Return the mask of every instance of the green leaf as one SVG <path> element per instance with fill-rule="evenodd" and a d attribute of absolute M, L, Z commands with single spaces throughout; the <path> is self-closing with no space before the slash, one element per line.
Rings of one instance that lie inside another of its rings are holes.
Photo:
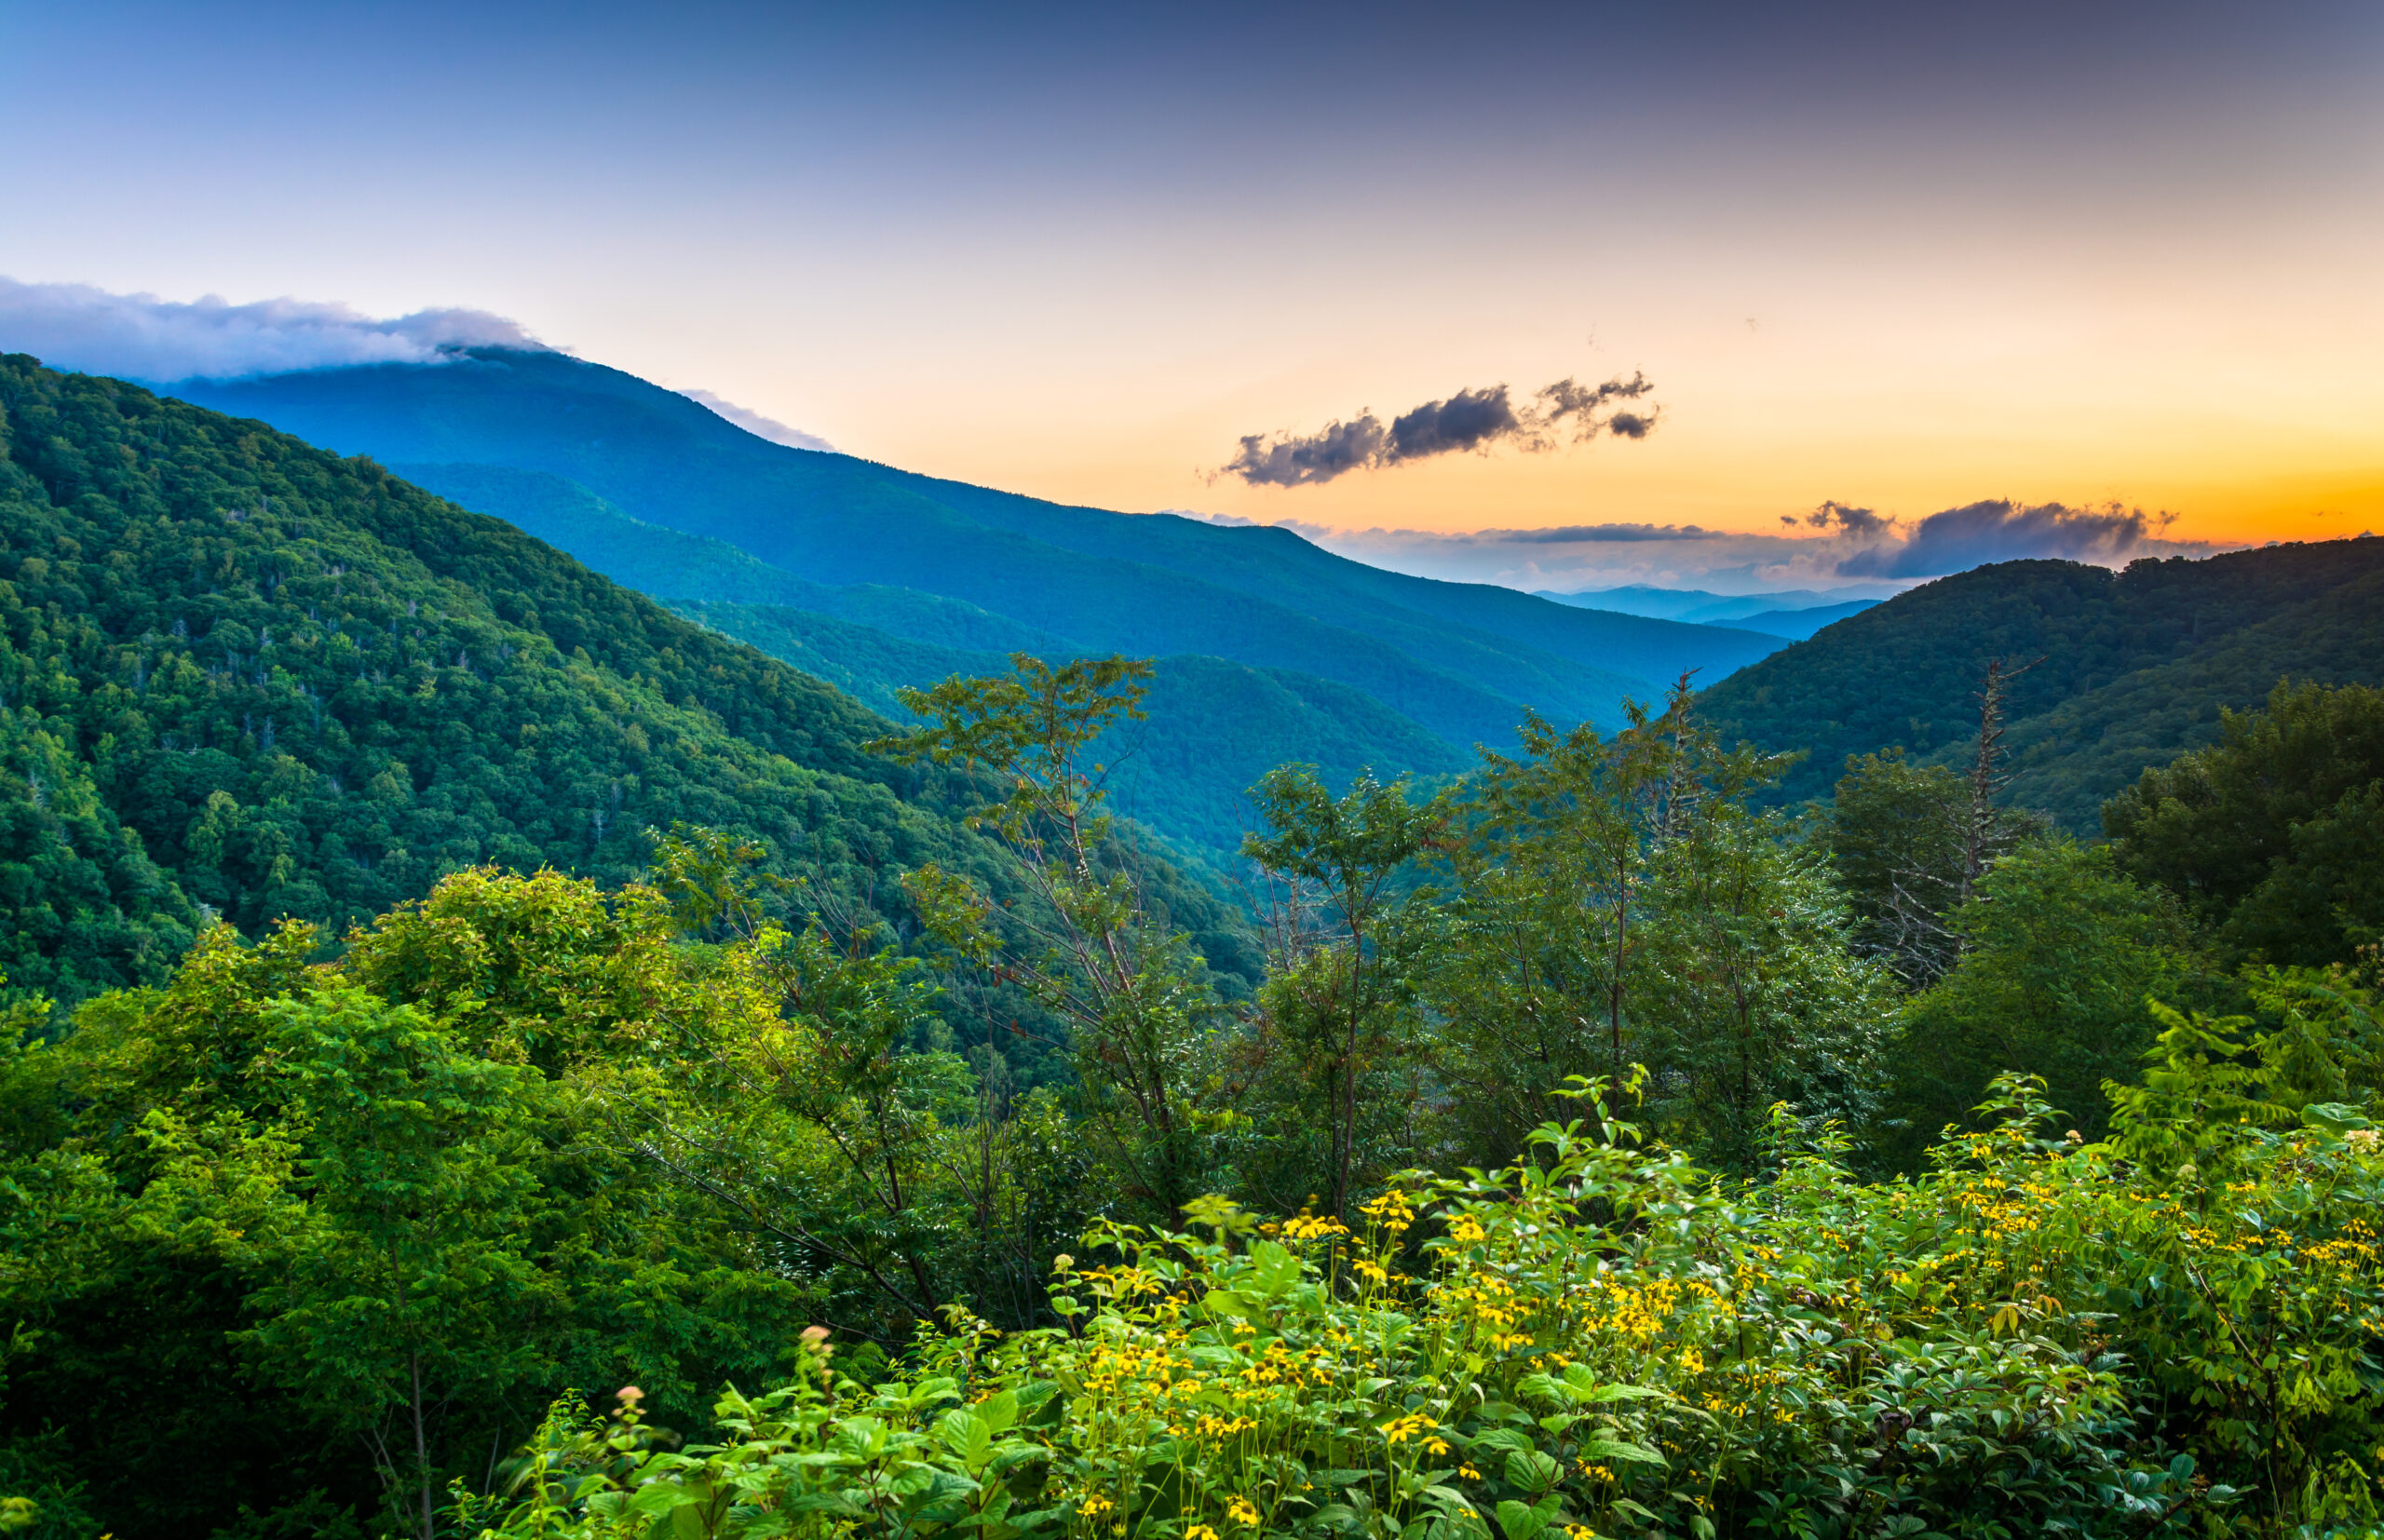
<path fill-rule="evenodd" d="M 1657 1452 L 1643 1445 L 1604 1439 L 1592 1439 L 1584 1441 L 1579 1452 L 1581 1459 L 1595 1461 L 1619 1461 L 1654 1465 L 1660 1467 L 1668 1467 L 1668 1462 Z"/>
<path fill-rule="evenodd" d="M 1250 1255 L 1253 1267 L 1255 1287 L 1260 1294 L 1268 1299 L 1278 1298 L 1287 1292 L 1300 1278 L 1301 1265 L 1298 1257 L 1278 1242 L 1269 1239 L 1260 1241 L 1253 1247 Z"/>
<path fill-rule="evenodd" d="M 969 1410 L 955 1409 L 943 1414 L 936 1425 L 938 1438 L 972 1472 L 982 1469 L 990 1458 L 994 1432 L 983 1417 Z"/>
<path fill-rule="evenodd" d="M 1230 1318 L 1248 1317 L 1255 1314 L 1254 1306 L 1233 1290 L 1223 1289 L 1211 1290 L 1203 1298 L 1202 1304 L 1209 1312 L 1217 1317 Z"/>
<path fill-rule="evenodd" d="M 1537 1493 L 1553 1484 L 1560 1468 L 1554 1458 L 1537 1451 L 1523 1452 L 1510 1452 L 1504 1466 L 1504 1476 L 1510 1485 Z"/>
<path fill-rule="evenodd" d="M 1537 1509 L 1511 1499 L 1500 1501 L 1496 1510 L 1498 1521 L 1507 1540 L 1535 1540 L 1545 1527 L 1541 1513 Z"/>

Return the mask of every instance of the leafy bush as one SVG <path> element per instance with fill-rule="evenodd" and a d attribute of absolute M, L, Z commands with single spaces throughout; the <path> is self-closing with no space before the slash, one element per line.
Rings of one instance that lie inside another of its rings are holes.
<path fill-rule="evenodd" d="M 1538 1130 L 1532 1163 L 1450 1179 L 1416 1173 L 1368 1206 L 1361 1234 L 1312 1215 L 1262 1224 L 1221 1198 L 1198 1204 L 1185 1234 L 1108 1226 L 1091 1237 L 1099 1258 L 1062 1268 L 1052 1292 L 1064 1326 L 1004 1336 L 955 1311 L 949 1330 L 924 1334 L 900 1375 L 871 1385 L 833 1373 L 823 1331 L 810 1335 L 813 1369 L 765 1395 L 723 1398 L 720 1442 L 679 1448 L 641 1418 L 633 1387 L 609 1421 L 559 1407 L 501 1512 L 458 1511 L 490 1536 L 1083 1534 L 1212 1540 L 1256 1535 L 1539 1536 L 2365 1533 L 2375 1521 L 2383 1292 L 2371 1216 L 2384 1185 L 2376 1133 L 2340 1104 L 2196 1122 L 2180 1111 L 2247 1086 L 2222 1033 L 2178 1017 L 2150 1088 L 2124 1100 L 2112 1143 L 2042 1138 L 2051 1111 L 2025 1080 L 1998 1083 L 1995 1128 L 1945 1145 L 1920 1181 L 1858 1184 L 1834 1140 L 1786 1156 L 1763 1184 L 1720 1182 L 1611 1116 L 1589 1086 L 1591 1119 Z"/>

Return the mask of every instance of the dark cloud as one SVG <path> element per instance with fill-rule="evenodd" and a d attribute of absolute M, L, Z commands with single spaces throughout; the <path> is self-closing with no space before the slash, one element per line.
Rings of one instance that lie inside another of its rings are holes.
<path fill-rule="evenodd" d="M 1656 425 L 1660 409 L 1618 410 L 1615 403 L 1644 399 L 1654 387 L 1637 373 L 1588 387 L 1568 377 L 1535 393 L 1520 406 L 1507 385 L 1464 390 L 1395 416 L 1388 426 L 1371 411 L 1311 435 L 1245 435 L 1237 453 L 1214 476 L 1234 475 L 1251 485 L 1289 487 L 1326 482 L 1350 470 L 1389 466 L 1457 452 L 1485 452 L 1502 443 L 1535 452 L 1554 448 L 1568 431 L 1575 441 L 1587 441 L 1602 432 L 1642 440 Z"/>
<path fill-rule="evenodd" d="M 1432 401 L 1397 417 L 1391 425 L 1388 445 L 1382 460 L 1388 465 L 1455 452 L 1480 450 L 1497 440 L 1524 437 L 1531 431 L 1510 402 L 1509 388 L 1503 385 L 1491 389 L 1460 391 L 1444 401 Z"/>
<path fill-rule="evenodd" d="M 1379 419 L 1369 412 L 1348 423 L 1336 422 L 1316 434 L 1303 438 L 1244 436 L 1239 453 L 1217 474 L 1236 475 L 1252 485 L 1290 487 L 1327 481 L 1349 470 L 1377 463 L 1383 455 L 1387 434 Z"/>
<path fill-rule="evenodd" d="M 2102 508 L 2079 508 L 2060 504 L 2024 506 L 1998 498 L 1941 511 L 1917 521 L 1903 540 L 1856 552 L 1836 564 L 1839 575 L 1912 578 L 1938 576 L 1993 562 L 2026 559 L 2057 559 L 2114 564 L 2168 543 L 2156 541 L 2156 534 L 2172 518 L 2112 505 Z"/>
<path fill-rule="evenodd" d="M 1880 536 L 1892 533 L 1897 528 L 1897 520 L 1867 507 L 1859 507 L 1829 500 L 1803 516 L 1783 515 L 1781 522 L 1792 528 L 1801 523 L 1811 528 L 1862 537 Z"/>
<path fill-rule="evenodd" d="M 1537 391 L 1535 399 L 1540 402 L 1545 419 L 1551 424 L 1572 416 L 1582 427 L 1581 438 L 1593 437 L 1600 425 L 1592 421 L 1597 410 L 1621 400 L 1638 400 L 1648 395 L 1654 387 L 1636 371 L 1631 380 L 1612 379 L 1593 387 L 1581 385 L 1570 377 Z M 1634 439 L 1643 438 L 1655 422 L 1655 412 L 1645 413 L 1617 412 L 1603 423 L 1609 430 Z"/>

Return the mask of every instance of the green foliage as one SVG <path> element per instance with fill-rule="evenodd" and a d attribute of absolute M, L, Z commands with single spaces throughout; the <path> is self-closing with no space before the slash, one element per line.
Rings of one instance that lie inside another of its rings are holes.
<path fill-rule="evenodd" d="M 1172 1218 L 1199 1192 L 1213 1156 L 1213 1127 L 1199 1104 L 1203 1065 L 1221 1005 L 1204 961 L 1143 887 L 1136 853 L 1117 840 L 1104 804 L 1105 767 L 1090 758 L 1091 748 L 1118 722 L 1137 720 L 1149 663 L 1118 657 L 1073 660 L 1056 668 L 1020 654 L 1011 676 L 949 680 L 928 691 L 906 691 L 903 703 L 925 725 L 876 746 L 903 759 L 983 770 L 1003 794 L 972 817 L 1018 857 L 1037 902 L 998 912 L 991 897 L 959 874 L 929 865 L 906 876 L 904 885 L 931 934 L 988 981 L 1015 985 L 1066 1024 L 1075 1053 L 1085 1126 L 1126 1196 Z"/>
<path fill-rule="evenodd" d="M 1309 1170 L 1321 1170 L 1328 1214 L 1351 1216 L 1358 1185 L 1381 1181 L 1383 1147 L 1380 1110 L 1413 1100 L 1427 1045 L 1412 1008 L 1414 991 L 1402 975 L 1402 939 L 1390 930 L 1392 885 L 1439 834 L 1450 816 L 1444 799 L 1420 805 L 1411 803 L 1404 781 L 1384 786 L 1366 775 L 1336 799 L 1307 764 L 1272 770 L 1253 790 L 1263 831 L 1246 838 L 1242 852 L 1270 878 L 1269 925 L 1274 943 L 1261 1012 L 1243 1051 L 1260 1083 L 1291 1077 L 1298 1087 L 1281 1105 L 1310 1114 L 1321 1101 L 1325 1114 L 1326 1147 Z M 1273 1149 L 1246 1153 L 1247 1164 L 1278 1167 L 1309 1141 L 1278 1127 L 1265 1128 Z M 1359 1168 L 1360 1145 L 1372 1145 L 1370 1169 Z M 1262 1188 L 1282 1182 L 1253 1171 Z"/>
<path fill-rule="evenodd" d="M 2357 949 L 2384 939 L 2384 689 L 2277 683 L 2262 711 L 2225 714 L 2222 740 L 2145 775 L 2109 802 L 2103 816 L 2117 856 L 2125 870 L 2180 896 L 2199 920 L 2215 927 L 2220 944 L 2235 957 L 2310 966 L 2349 962 Z"/>
<path fill-rule="evenodd" d="M 265 1052 L 302 1139 L 253 1141 L 253 1179 L 301 1189 L 305 1210 L 247 1231 L 241 1245 L 273 1239 L 287 1248 L 276 1278 L 252 1300 L 259 1323 L 247 1334 L 272 1373 L 338 1424 L 361 1427 L 410 1531 L 432 1540 L 444 1408 L 491 1405 L 552 1373 L 529 1322 L 567 1306 L 533 1260 L 537 1113 L 534 1072 L 481 1059 L 416 1009 L 345 988 L 279 1003 L 269 1012 Z M 156 1113 L 154 1146 L 183 1155 L 169 1114 Z M 209 1196 L 224 1179 L 207 1170 Z"/>
<path fill-rule="evenodd" d="M 2004 562 L 1930 582 L 1727 677 L 1705 692 L 1703 710 L 1727 740 L 1744 737 L 1769 750 L 1809 750 L 1774 793 L 1785 802 L 1821 796 L 1846 758 L 1902 746 L 1919 763 L 1965 761 L 1976 729 L 1972 685 L 1989 658 L 2046 659 L 2014 682 L 2010 703 L 2012 798 L 2080 835 L 2093 831 L 2099 804 L 2143 771 L 2220 736 L 2220 708 L 2255 706 L 2283 674 L 2345 682 L 2384 683 L 2384 660 L 2371 619 L 2384 584 L 2384 541 L 2345 540 L 2240 551 L 2200 561 L 2146 559 L 2115 574 L 2096 566 L 2045 561 Z"/>
<path fill-rule="evenodd" d="M 253 934 L 284 914 L 338 932 L 425 892 L 443 873 L 482 862 L 579 869 L 618 885 L 643 865 L 644 826 L 693 819 L 760 839 L 847 894 L 871 891 L 873 868 L 936 861 L 975 871 L 992 857 L 916 796 L 922 783 L 860 751 L 881 722 L 829 688 L 675 617 L 497 521 L 464 512 L 377 469 L 114 381 L 57 374 L 12 356 L 0 372 L 0 960 L 18 985 L 70 1002 L 113 987 L 158 984 L 211 912 Z"/>
<path fill-rule="evenodd" d="M 1842 907 L 1822 864 L 1785 842 L 1777 817 L 1750 811 L 1748 800 L 1781 766 L 1749 750 L 1726 750 L 1694 717 L 1686 690 L 1612 739 L 1526 723 L 1524 757 L 1493 757 L 1462 811 L 1474 827 L 1452 850 L 1453 900 L 1429 919 L 1438 933 L 1416 985 L 1438 1020 L 1459 1157 L 1493 1162 L 1518 1157 L 1531 1130 L 1555 1114 L 1567 1077 L 1649 1067 L 1651 1112 L 1665 1136 L 1727 1164 L 1747 1163 L 1772 1101 L 1794 1099 L 1810 1115 L 1860 1117 L 1876 1081 L 1876 1035 L 1886 1010 L 1884 976 L 1850 954 Z"/>
<path fill-rule="evenodd" d="M 1052 1290 L 1067 1328 L 998 1338 L 968 1323 L 922 1342 L 906 1372 L 871 1385 L 816 1365 L 767 1395 L 723 1399 L 724 1440 L 678 1449 L 655 1440 L 632 1401 L 608 1424 L 561 1407 L 522 1468 L 522 1496 L 482 1532 L 492 1536 L 735 1535 L 1307 1535 L 2149 1534 L 2360 1533 L 2375 1523 L 2384 1292 L 2370 1218 L 2384 1166 L 2355 1114 L 2277 1128 L 2220 1124 L 2207 1145 L 2242 1201 L 2216 1204 L 2123 1114 L 2120 1143 L 2082 1147 L 2039 1138 L 2047 1109 L 2025 1081 L 2001 1085 L 1994 1127 L 1944 1147 L 1918 1182 L 1862 1186 L 1822 1149 L 1788 1155 L 1763 1184 L 1720 1183 L 1591 1104 L 1593 1119 L 1536 1132 L 1534 1164 L 1450 1180 L 1416 1173 L 1370 1206 L 1361 1236 L 1327 1219 L 1261 1224 L 1222 1200 L 1199 1210 L 1213 1235 L 1106 1229 L 1100 1260 L 1064 1271 Z"/>
<path fill-rule="evenodd" d="M 674 1416 L 700 1413 L 694 1385 L 771 1373 L 812 1313 L 865 1287 L 845 1268 L 757 1224 L 736 1193 L 708 1189 L 637 1141 L 655 1126 L 723 1133 L 704 1048 L 779 1021 L 770 993 L 732 987 L 755 972 L 735 951 L 684 945 L 663 894 L 635 887 L 614 897 L 550 871 L 525 879 L 468 871 L 357 937 L 337 968 L 310 966 L 315 938 L 294 924 L 252 948 L 216 925 L 164 992 L 108 996 L 82 1007 L 73 1034 L 7 1061 L 10 1101 L 45 1109 L 52 1136 L 14 1145 L 0 1190 L 0 1314 L 20 1324 L 0 1420 L 1 1448 L 57 1422 L 95 1505 L 120 1535 L 207 1533 L 245 1505 L 268 1517 L 319 1486 L 335 1510 L 378 1514 L 406 1533 L 428 1533 L 423 1493 L 459 1478 L 485 1488 L 494 1458 L 535 1426 L 540 1407 L 567 1385 L 637 1380 Z M 93 1465 L 132 1406 L 147 1406 L 157 1438 Z M 837 1155 L 816 1132 L 780 1163 L 832 1170 Z"/>
<path fill-rule="evenodd" d="M 1904 1127 L 1884 1142 L 1897 1163 L 1911 1163 L 1945 1125 L 1961 1123 L 1998 1075 L 2018 1067 L 2043 1077 L 2053 1103 L 2086 1138 L 2099 1138 L 2104 1130 L 2103 1084 L 2128 1078 L 2156 1033 L 2147 997 L 2213 999 L 2225 986 L 2201 956 L 2181 907 L 2165 892 L 2138 885 L 2118 870 L 2108 850 L 2057 839 L 2022 848 L 1998 864 L 1948 923 L 1960 949 L 1958 960 L 1940 982 L 1911 999 L 1901 1015 L 1892 1109 Z"/>
<path fill-rule="evenodd" d="M 1971 871 L 1974 847 L 1988 866 L 2030 828 L 2030 818 L 1977 797 L 1974 784 L 1944 765 L 1914 765 L 1900 748 L 1849 759 L 1831 803 L 1825 840 L 1853 919 L 1857 949 L 1887 965 L 1910 987 L 1923 987 L 1942 977 L 1959 953 L 1961 938 L 1949 923 L 1981 874 Z"/>

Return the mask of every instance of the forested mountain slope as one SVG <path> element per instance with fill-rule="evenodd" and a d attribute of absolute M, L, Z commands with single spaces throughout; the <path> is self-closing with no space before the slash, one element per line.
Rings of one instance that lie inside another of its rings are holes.
<path fill-rule="evenodd" d="M 525 531 L 568 550 L 614 579 L 667 597 L 674 609 L 843 689 L 879 711 L 900 718 L 899 687 L 927 687 L 953 675 L 1006 673 L 1014 651 L 1058 658 L 1090 649 L 957 600 L 882 585 L 824 586 L 769 566 L 722 541 L 636 521 L 576 484 L 546 473 L 478 466 L 400 465 L 394 469 L 474 507 L 503 504 Z M 1312 763 L 1337 785 L 1366 770 L 1437 775 L 1470 767 L 1472 756 L 1361 691 L 1305 672 L 1260 669 L 1196 654 L 1159 659 L 1145 718 L 1102 752 L 1117 761 L 1118 804 L 1148 828 L 1214 855 L 1238 847 L 1247 822 L 1244 792 L 1267 770 L 1285 761 Z"/>
<path fill-rule="evenodd" d="M 1213 857 L 1235 850 L 1254 822 L 1246 793 L 1270 769 L 1286 763 L 1312 764 L 1328 785 L 1344 786 L 1366 771 L 1403 771 L 1428 777 L 1463 773 L 1477 762 L 1360 691 L 1295 671 L 1259 669 L 1197 655 L 1158 658 L 1144 706 L 1146 717 L 1104 736 L 1094 752 L 1110 769 L 1108 785 L 1118 812 Z M 895 692 L 901 686 L 925 687 L 955 675 L 1003 674 L 1011 667 L 1006 655 L 914 642 L 816 612 L 774 606 L 678 601 L 673 609 L 824 678 L 882 712 L 905 717 Z"/>
<path fill-rule="evenodd" d="M 1506 741 L 1524 706 L 1561 719 L 1615 720 L 1624 696 L 1648 698 L 1683 669 L 1714 679 L 1780 645 L 1772 637 L 1569 609 L 1496 587 L 1438 583 L 1381 572 L 1323 552 L 1284 531 L 1223 528 L 1171 516 L 1134 517 L 1066 507 L 901 472 L 854 458 L 769 444 L 689 401 L 623 373 L 554 354 L 481 351 L 446 366 L 344 369 L 174 388 L 193 399 L 264 420 L 341 450 L 419 466 L 495 466 L 562 477 L 639 520 L 720 539 L 773 567 L 818 584 L 887 584 L 960 600 L 1098 652 L 1206 654 L 1253 666 L 1296 669 L 1362 690 L 1461 750 L 1477 741 Z M 517 487 L 483 479 L 469 487 L 485 512 L 527 517 Z M 464 494 L 464 480 L 423 468 L 432 486 Z"/>
<path fill-rule="evenodd" d="M 1822 795 L 1836 778 L 1847 756 L 1901 744 L 1917 757 L 1962 755 L 1977 734 L 1977 686 L 1988 659 L 2035 665 L 2012 682 L 2007 705 L 2016 802 L 2050 810 L 2080 832 L 2093 829 L 2099 804 L 2145 768 L 2215 738 L 2221 708 L 2253 707 L 2285 675 L 2334 683 L 2384 680 L 2384 629 L 2376 602 L 2384 584 L 2384 540 L 2363 539 L 2272 547 L 2207 559 L 2142 560 L 2120 572 L 2065 561 L 2011 561 L 1941 579 L 1841 621 L 1704 692 L 1701 707 L 1720 730 L 1772 749 L 1810 750 L 1778 790 L 1783 800 Z"/>
<path fill-rule="evenodd" d="M 832 687 L 678 616 L 497 520 L 465 511 L 374 466 L 113 380 L 52 372 L 13 355 L 0 368 L 0 962 L 12 988 L 67 997 L 163 976 L 210 909 L 251 931 L 285 913 L 340 928 L 424 892 L 440 873 L 488 861 L 527 871 L 547 863 L 618 883 L 643 867 L 646 827 L 681 820 L 745 832 L 847 891 L 891 887 L 874 873 L 934 859 L 989 872 L 994 855 L 957 825 L 941 783 L 861 750 L 887 723 Z"/>

